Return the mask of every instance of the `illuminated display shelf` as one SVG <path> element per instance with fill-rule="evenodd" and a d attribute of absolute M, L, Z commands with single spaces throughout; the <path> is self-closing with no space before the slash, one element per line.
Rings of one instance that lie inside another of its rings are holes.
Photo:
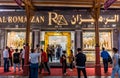
<path fill-rule="evenodd" d="M 13 32 L 8 32 L 7 37 L 7 46 L 12 47 L 14 49 L 18 48 L 19 49 L 23 48 L 23 44 L 25 43 L 25 32 L 20 31 L 22 32 L 15 32 L 11 31 Z M 32 34 L 30 32 L 30 44 L 31 44 L 32 38 Z M 30 46 L 31 46 L 32 45 L 30 45 Z"/>
<path fill-rule="evenodd" d="M 95 49 L 95 33 L 92 31 L 84 31 L 83 34 L 83 50 L 87 51 L 91 51 Z M 104 47 L 109 50 L 113 49 L 112 48 L 112 32 L 110 31 L 107 32 L 103 31 L 101 33 L 100 31 L 99 38 L 100 42 L 99 40 L 100 44 L 99 42 L 100 48 L 100 50 L 103 46 Z"/>

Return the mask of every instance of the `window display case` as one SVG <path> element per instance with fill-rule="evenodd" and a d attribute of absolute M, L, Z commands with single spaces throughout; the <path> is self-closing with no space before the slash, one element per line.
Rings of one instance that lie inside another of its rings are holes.
<path fill-rule="evenodd" d="M 84 31 L 83 34 L 83 49 L 86 50 L 94 50 L 95 48 L 95 32 L 89 31 Z M 112 46 L 112 36 L 111 32 L 107 31 L 109 32 L 101 31 L 99 34 L 99 42 L 100 48 L 103 47 L 104 47 L 108 50 L 111 50 Z"/>
<path fill-rule="evenodd" d="M 95 32 L 93 31 L 84 31 L 83 34 L 83 51 L 86 55 L 87 57 L 87 61 L 91 62 L 95 61 Z M 101 52 L 102 47 L 105 47 L 106 51 L 107 49 L 108 51 L 111 56 L 112 42 L 112 32 L 110 31 L 100 31 L 99 35 L 99 39 L 100 51 Z M 102 60 L 101 58 L 100 60 Z"/>
<path fill-rule="evenodd" d="M 7 46 L 10 47 L 15 48 L 13 49 L 18 48 L 19 49 L 23 48 L 23 46 L 25 43 L 25 38 L 26 40 L 25 35 L 27 33 L 23 32 L 17 32 L 13 31 L 15 32 L 12 31 L 10 32 L 8 32 L 7 37 Z M 30 47 L 31 45 L 32 38 L 31 33 L 30 34 Z"/>

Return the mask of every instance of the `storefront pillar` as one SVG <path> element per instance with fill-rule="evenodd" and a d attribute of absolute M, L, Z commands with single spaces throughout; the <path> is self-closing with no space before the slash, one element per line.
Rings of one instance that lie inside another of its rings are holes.
<path fill-rule="evenodd" d="M 95 61 L 95 75 L 97 76 L 101 76 L 101 71 L 100 58 L 100 52 L 99 39 L 99 22 L 100 8 L 101 7 L 100 2 L 102 0 L 94 0 L 93 5 L 92 13 L 91 14 L 94 19 L 95 31 L 95 58 L 96 56 Z"/>
<path fill-rule="evenodd" d="M 119 26 L 117 31 L 118 33 L 118 37 L 117 35 L 118 39 L 117 41 L 118 43 L 118 51 L 120 54 L 120 28 Z M 113 41 L 114 41 L 114 40 L 113 39 Z"/>
<path fill-rule="evenodd" d="M 82 41 L 82 30 L 75 30 L 75 50 L 78 48 L 83 48 L 82 45 L 83 44 Z"/>
<path fill-rule="evenodd" d="M 7 40 L 6 42 L 7 38 L 6 37 L 7 31 L 5 30 L 0 30 L 0 60 L 1 58 L 0 62 L 0 66 L 3 66 L 4 65 L 3 62 L 4 64 L 3 59 L 3 51 L 5 48 Z"/>
<path fill-rule="evenodd" d="M 32 32 L 32 48 L 36 48 L 36 45 L 39 44 L 40 46 L 40 30 L 36 29 L 33 29 Z"/>
<path fill-rule="evenodd" d="M 30 0 L 24 0 L 25 4 L 26 14 L 27 18 L 26 29 L 26 40 L 25 53 L 25 59 L 24 63 L 23 74 L 24 76 L 28 76 L 29 74 L 29 51 L 30 47 L 29 49 L 30 37 L 30 30 L 31 16 L 31 8 L 29 4 L 27 3 L 30 3 Z"/>
<path fill-rule="evenodd" d="M 120 48 L 117 46 L 120 46 L 118 43 L 120 43 L 119 39 L 120 41 L 120 30 L 115 28 L 114 30 L 113 28 L 113 47 L 118 48 Z"/>

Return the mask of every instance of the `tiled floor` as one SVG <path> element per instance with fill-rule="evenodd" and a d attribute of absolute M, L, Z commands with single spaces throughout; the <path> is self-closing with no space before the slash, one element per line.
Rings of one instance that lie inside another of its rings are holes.
<path fill-rule="evenodd" d="M 77 78 L 77 76 L 41 76 L 38 78 Z M 0 76 L 0 78 L 30 78 L 27 76 Z M 88 76 L 88 78 L 112 78 L 109 76 Z M 85 78 L 83 76 L 80 78 Z M 114 78 L 119 78 L 117 77 L 116 77 Z"/>

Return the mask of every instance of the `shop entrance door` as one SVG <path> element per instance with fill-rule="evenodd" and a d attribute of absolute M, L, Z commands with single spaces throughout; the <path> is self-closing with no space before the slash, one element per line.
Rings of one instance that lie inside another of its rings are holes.
<path fill-rule="evenodd" d="M 45 39 L 44 37 L 45 41 L 45 50 L 49 55 L 48 54 L 49 60 L 49 62 L 60 62 L 60 56 L 62 55 L 62 51 L 65 50 L 66 51 L 66 55 L 67 55 L 71 54 L 69 53 L 71 48 L 71 33 L 69 32 L 45 32 Z M 48 47 L 50 51 L 48 53 Z"/>

